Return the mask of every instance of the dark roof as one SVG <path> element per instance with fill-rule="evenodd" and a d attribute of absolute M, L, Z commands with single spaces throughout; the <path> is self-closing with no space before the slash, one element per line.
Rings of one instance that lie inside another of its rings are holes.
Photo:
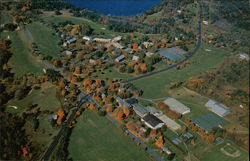
<path fill-rule="evenodd" d="M 153 127 L 157 126 L 159 123 L 164 123 L 162 121 L 155 116 L 151 114 L 147 114 L 147 115 L 142 118 L 142 119 Z"/>
<path fill-rule="evenodd" d="M 136 98 L 132 98 L 128 100 L 127 99 L 127 103 L 131 105 L 137 103 L 138 102 Z"/>

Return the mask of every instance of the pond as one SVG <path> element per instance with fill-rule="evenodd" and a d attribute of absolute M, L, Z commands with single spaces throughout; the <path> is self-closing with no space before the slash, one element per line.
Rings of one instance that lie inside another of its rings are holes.
<path fill-rule="evenodd" d="M 77 7 L 84 8 L 91 10 L 93 10 L 103 14 L 115 16 L 133 16 L 139 14 L 141 14 L 148 10 L 149 10 L 155 5 L 160 3 L 162 1 L 160 0 L 65 0 L 68 2 L 73 5 Z"/>

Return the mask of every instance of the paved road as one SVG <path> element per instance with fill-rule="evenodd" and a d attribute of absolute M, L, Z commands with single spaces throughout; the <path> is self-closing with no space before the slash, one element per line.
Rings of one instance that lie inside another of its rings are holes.
<path fill-rule="evenodd" d="M 189 55 L 189 56 L 182 60 L 163 69 L 155 72 L 150 73 L 137 77 L 122 81 L 119 83 L 127 83 L 144 78 L 150 76 L 164 72 L 173 68 L 181 64 L 196 54 L 200 47 L 202 42 L 202 23 L 203 19 L 202 12 L 202 8 L 203 0 L 199 0 L 199 15 L 198 30 L 198 39 L 195 48 Z M 87 102 L 91 102 L 96 104 L 98 108 L 102 108 L 92 99 L 90 94 L 84 95 L 83 91 L 81 94 L 82 96 L 80 99 L 79 103 L 75 109 L 74 109 L 66 122 L 61 129 L 58 134 L 54 139 L 49 147 L 41 159 L 41 161 L 45 161 L 48 160 L 51 154 L 58 143 L 65 130 L 69 125 L 74 118 L 76 114 L 76 113 L 83 104 Z M 131 138 L 132 138 L 144 148 L 148 150 L 145 150 L 150 153 L 157 161 L 163 161 L 163 159 L 155 152 L 152 149 L 148 148 L 146 144 L 138 138 L 131 132 L 128 129 L 124 132 L 127 132 Z M 59 69 L 55 67 L 48 62 L 44 60 L 44 64 L 48 67 L 55 70 L 56 71 L 60 71 L 63 69 Z M 109 114 L 105 116 L 110 120 L 115 123 L 117 123 L 116 119 L 115 121 Z"/>
<path fill-rule="evenodd" d="M 73 109 L 71 114 L 67 120 L 63 125 L 61 129 L 50 145 L 49 147 L 40 160 L 42 161 L 46 161 L 50 159 L 49 158 L 52 153 L 54 149 L 58 143 L 60 139 L 64 133 L 66 129 L 67 129 L 71 122 L 75 117 L 76 113 L 80 108 L 83 104 L 87 102 L 90 96 L 90 95 L 86 94 L 88 95 L 81 94 L 83 95 L 85 95 L 81 97 L 79 102 L 76 108 Z"/>
<path fill-rule="evenodd" d="M 199 20 L 197 29 L 198 33 L 197 32 L 198 36 L 198 39 L 195 46 L 195 49 L 191 52 L 189 54 L 186 58 L 165 68 L 158 71 L 153 72 L 140 76 L 125 80 L 121 81 L 121 83 L 127 83 L 137 80 L 154 75 L 167 71 L 176 67 L 186 61 L 193 57 L 197 52 L 200 48 L 202 41 L 202 27 L 203 17 L 202 13 L 203 7 L 202 8 L 203 0 L 200 0 L 199 3 Z"/>

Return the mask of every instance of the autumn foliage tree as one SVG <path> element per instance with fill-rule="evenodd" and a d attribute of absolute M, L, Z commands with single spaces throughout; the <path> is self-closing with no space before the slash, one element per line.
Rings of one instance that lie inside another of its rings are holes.
<path fill-rule="evenodd" d="M 156 146 L 160 147 L 164 146 L 164 137 L 162 136 L 160 136 L 155 143 Z"/>
<path fill-rule="evenodd" d="M 147 71 L 147 66 L 144 62 L 144 64 L 141 64 L 140 69 L 142 71 Z"/>
<path fill-rule="evenodd" d="M 116 117 L 116 120 L 123 120 L 124 116 L 124 113 L 123 112 L 119 112 Z"/>
<path fill-rule="evenodd" d="M 88 86 L 92 85 L 92 79 L 85 79 L 83 83 L 84 86 Z"/>
<path fill-rule="evenodd" d="M 65 117 L 65 113 L 63 109 L 58 109 L 57 112 L 57 118 L 58 116 L 57 120 L 57 124 L 60 125 L 61 125 L 62 122 Z"/>
<path fill-rule="evenodd" d="M 162 102 L 159 102 L 156 104 L 158 108 L 165 112 L 167 114 L 168 114 L 174 118 L 180 118 L 182 115 L 181 114 L 176 112 L 172 110 L 171 110 L 169 106 Z"/>

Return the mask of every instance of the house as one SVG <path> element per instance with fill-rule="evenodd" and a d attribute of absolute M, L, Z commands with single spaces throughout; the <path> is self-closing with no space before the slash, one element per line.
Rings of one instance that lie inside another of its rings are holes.
<path fill-rule="evenodd" d="M 65 53 L 67 56 L 71 56 L 73 52 L 69 50 L 66 50 Z"/>
<path fill-rule="evenodd" d="M 146 106 L 145 108 L 148 112 L 149 113 L 155 115 L 157 117 L 163 114 L 163 112 L 162 111 L 155 108 L 151 106 Z"/>
<path fill-rule="evenodd" d="M 183 50 L 177 47 L 172 47 L 174 48 L 166 48 L 159 51 L 158 54 L 159 54 L 169 60 L 172 61 L 182 58 L 186 52 Z"/>
<path fill-rule="evenodd" d="M 137 104 L 139 105 L 134 106 L 133 109 L 135 113 L 141 117 L 144 117 L 147 113 L 148 115 L 148 112 L 145 108 L 144 106 Z"/>
<path fill-rule="evenodd" d="M 130 104 L 129 104 L 123 99 L 119 97 L 116 97 L 116 101 L 118 102 L 120 106 L 125 107 L 131 107 Z"/>
<path fill-rule="evenodd" d="M 89 63 L 95 63 L 97 61 L 93 59 L 91 59 L 90 58 Z"/>
<path fill-rule="evenodd" d="M 163 146 L 161 147 L 162 151 L 163 151 L 169 155 L 172 153 L 167 147 Z"/>
<path fill-rule="evenodd" d="M 113 37 L 113 41 L 115 41 L 116 42 L 121 40 L 122 38 L 122 36 L 118 36 L 114 38 Z"/>
<path fill-rule="evenodd" d="M 236 56 L 239 58 L 239 59 L 248 61 L 249 59 L 249 55 L 248 55 L 245 53 L 241 53 Z"/>
<path fill-rule="evenodd" d="M 174 131 L 181 129 L 181 126 L 173 120 L 165 115 L 160 115 L 162 116 L 158 116 L 159 119 L 164 122 L 166 126 L 170 129 Z"/>
<path fill-rule="evenodd" d="M 147 52 L 144 54 L 148 57 L 152 56 L 153 55 L 155 54 L 151 52 Z"/>
<path fill-rule="evenodd" d="M 208 25 L 209 24 L 208 21 L 203 21 L 204 26 L 205 25 Z"/>
<path fill-rule="evenodd" d="M 127 99 L 127 103 L 130 104 L 131 107 L 133 105 L 139 102 L 138 101 L 136 98 L 132 98 L 128 100 Z"/>
<path fill-rule="evenodd" d="M 130 48 L 126 48 L 125 51 L 128 53 L 132 54 L 133 52 L 134 51 Z"/>
<path fill-rule="evenodd" d="M 120 62 L 125 59 L 125 56 L 123 55 L 118 56 L 115 60 L 116 62 Z"/>
<path fill-rule="evenodd" d="M 190 108 L 186 106 L 180 102 L 173 98 L 166 98 L 168 99 L 164 100 L 164 104 L 168 105 L 170 109 L 174 111 L 183 115 L 188 113 L 190 112 Z"/>
<path fill-rule="evenodd" d="M 143 44 L 145 47 L 146 48 L 147 48 L 154 45 L 153 44 L 152 42 L 143 42 Z"/>
<path fill-rule="evenodd" d="M 122 49 L 123 49 L 123 46 L 119 43 L 117 42 L 113 42 L 110 44 L 117 48 Z"/>
<path fill-rule="evenodd" d="M 75 37 L 71 39 L 66 41 L 66 42 L 63 43 L 63 45 L 64 47 L 72 43 L 76 42 L 77 39 Z"/>
<path fill-rule="evenodd" d="M 83 36 L 83 38 L 81 39 L 88 41 L 92 40 L 93 39 L 89 36 Z"/>
<path fill-rule="evenodd" d="M 208 109 L 221 117 L 223 117 L 230 113 L 230 110 L 228 109 L 223 105 L 213 100 L 209 100 L 205 105 L 205 107 L 209 108 Z"/>
<path fill-rule="evenodd" d="M 151 114 L 148 114 L 144 116 L 141 120 L 144 124 L 145 122 L 145 125 L 152 129 L 157 129 L 162 127 L 163 125 L 164 127 L 164 122 L 163 122 L 155 116 Z"/>
<path fill-rule="evenodd" d="M 135 54 L 132 58 L 133 61 L 138 61 L 139 60 L 139 56 L 135 56 Z"/>
<path fill-rule="evenodd" d="M 111 43 L 111 39 L 107 39 L 99 38 L 94 38 L 93 40 L 97 42 L 106 43 Z"/>

